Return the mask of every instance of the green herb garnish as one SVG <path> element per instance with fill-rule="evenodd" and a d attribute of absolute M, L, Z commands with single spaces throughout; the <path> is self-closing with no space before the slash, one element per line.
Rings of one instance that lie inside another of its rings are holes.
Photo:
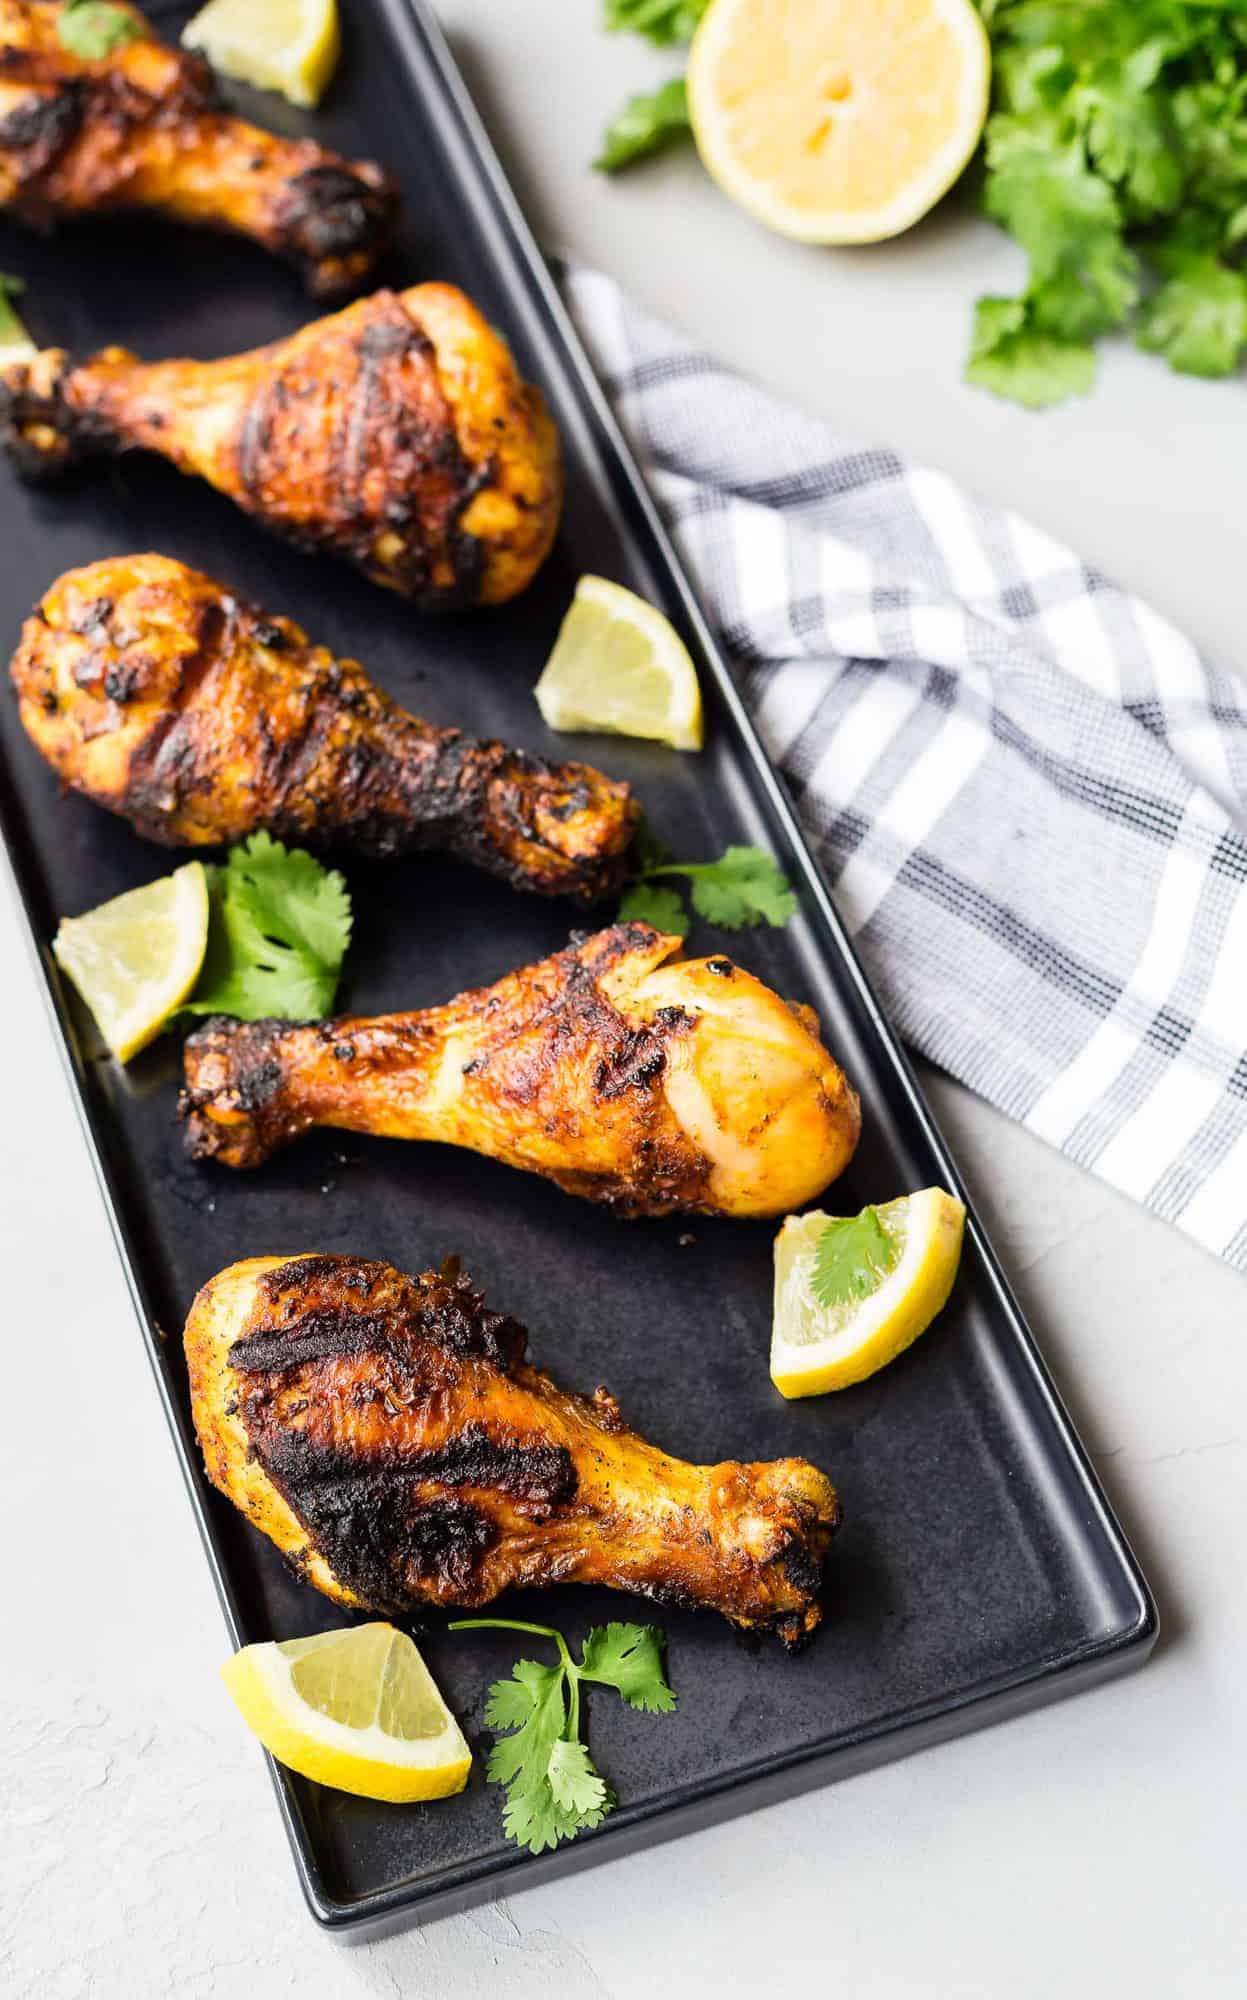
<path fill-rule="evenodd" d="M 693 910 L 707 921 L 723 929 L 736 930 L 765 923 L 778 928 L 786 924 L 797 910 L 796 896 L 772 855 L 754 846 L 729 846 L 717 861 L 694 863 L 669 860 L 666 850 L 645 827 L 638 842 L 634 873 L 619 906 L 619 921 L 648 921 L 658 928 L 686 937 L 692 923 L 679 892 L 655 884 L 658 877 L 680 876 L 689 880 Z"/>
<path fill-rule="evenodd" d="M 691 133 L 685 82 L 682 76 L 671 79 L 654 92 L 631 97 L 607 128 L 595 166 L 602 171 L 615 172 Z M 660 47 L 689 44 L 710 0 L 604 0 L 604 23 L 609 31 L 632 31 Z"/>
<path fill-rule="evenodd" d="M 277 1016 L 304 1021 L 330 1013 L 351 931 L 351 905 L 344 879 L 301 849 L 288 849 L 262 831 L 230 851 L 224 866 L 209 870 L 211 909 L 208 942 L 200 978 L 185 1010 L 197 1014 L 228 1014 L 247 1021 Z"/>
<path fill-rule="evenodd" d="M 103 0 L 68 0 L 57 16 L 56 30 L 58 39 L 66 51 L 85 61 L 102 60 L 114 50 L 144 36 L 144 26 L 126 9 Z"/>
<path fill-rule="evenodd" d="M 664 148 L 678 138 L 688 136 L 691 130 L 685 82 L 682 77 L 671 80 L 652 93 L 636 95 L 629 99 L 611 122 L 603 137 L 601 151 L 593 164 L 601 171 L 614 172 Z"/>
<path fill-rule="evenodd" d="M 627 30 L 639 34 L 659 46 L 689 43 L 707 8 L 710 0 L 605 0 L 604 9 L 605 26 L 611 31 Z"/>
<path fill-rule="evenodd" d="M 32 347 L 28 333 L 12 303 L 13 299 L 21 295 L 25 289 L 25 281 L 16 276 L 0 272 L 0 349 Z"/>
<path fill-rule="evenodd" d="M 453 1621 L 450 1631 L 497 1629 L 528 1633 L 553 1641 L 560 1657 L 553 1667 L 528 1659 L 518 1661 L 511 1677 L 493 1684 L 484 1716 L 489 1729 L 514 1731 L 495 1742 L 487 1764 L 487 1779 L 507 1787 L 503 1818 L 506 1835 L 535 1854 L 600 1823 L 615 1801 L 581 1737 L 580 1690 L 585 1681 L 613 1687 L 631 1707 L 651 1713 L 671 1712 L 677 1701 L 665 1678 L 662 1662 L 663 1635 L 657 1628 L 616 1622 L 587 1632 L 580 1662 L 575 1662 L 561 1634 L 554 1629 L 521 1621 L 485 1618 Z"/>
<path fill-rule="evenodd" d="M 810 1284 L 815 1301 L 826 1309 L 834 1309 L 871 1296 L 899 1260 L 900 1248 L 881 1223 L 877 1207 L 868 1204 L 857 1216 L 830 1219 L 818 1238 Z"/>

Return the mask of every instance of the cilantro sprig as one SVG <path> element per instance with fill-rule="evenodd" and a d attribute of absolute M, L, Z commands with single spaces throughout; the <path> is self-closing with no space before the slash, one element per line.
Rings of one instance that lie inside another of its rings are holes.
<path fill-rule="evenodd" d="M 899 1260 L 900 1247 L 883 1225 L 876 1207 L 868 1204 L 856 1217 L 830 1218 L 818 1238 L 810 1283 L 816 1303 L 830 1310 L 871 1296 Z"/>
<path fill-rule="evenodd" d="M 60 10 L 56 24 L 57 37 L 64 49 L 84 61 L 102 60 L 115 49 L 143 36 L 145 31 L 140 21 L 125 8 L 114 4 L 109 0 L 67 0 Z"/>
<path fill-rule="evenodd" d="M 559 1659 L 553 1666 L 531 1659 L 518 1660 L 511 1676 L 492 1685 L 484 1717 L 490 1730 L 514 1732 L 496 1740 L 487 1763 L 487 1779 L 507 1788 L 502 1820 L 508 1837 L 535 1854 L 602 1822 L 616 1800 L 593 1762 L 581 1733 L 581 1688 L 586 1682 L 613 1687 L 630 1706 L 648 1713 L 671 1712 L 677 1703 L 663 1671 L 661 1631 L 653 1627 L 615 1622 L 587 1631 L 579 1661 L 574 1660 L 563 1636 L 555 1629 L 524 1621 L 485 1618 L 453 1621 L 449 1631 L 495 1629 L 526 1633 L 554 1642 Z"/>
<path fill-rule="evenodd" d="M 797 899 L 776 860 L 762 848 L 745 845 L 730 845 L 716 861 L 690 862 L 675 860 L 646 823 L 636 843 L 633 871 L 618 911 L 619 921 L 646 921 L 661 929 L 686 938 L 692 919 L 679 891 L 663 885 L 663 878 L 678 877 L 687 879 L 693 911 L 721 929 L 736 930 L 764 924 L 782 928 L 797 911 Z"/>
<path fill-rule="evenodd" d="M 200 977 L 185 1011 L 196 1014 L 228 1014 L 247 1021 L 278 1016 L 307 1021 L 330 1013 L 351 931 L 351 903 L 342 874 L 325 868 L 312 855 L 259 832 L 231 850 L 224 865 L 208 870 L 211 902 L 207 949 Z"/>
<path fill-rule="evenodd" d="M 673 77 L 653 92 L 630 97 L 608 126 L 594 166 L 611 174 L 692 134 L 684 76 Z M 604 0 L 604 23 L 609 31 L 632 31 L 660 47 L 689 44 L 710 0 Z"/>

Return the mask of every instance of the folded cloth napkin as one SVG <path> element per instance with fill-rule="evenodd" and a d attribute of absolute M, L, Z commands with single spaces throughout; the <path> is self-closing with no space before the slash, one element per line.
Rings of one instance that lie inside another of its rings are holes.
<path fill-rule="evenodd" d="M 857 443 L 769 398 L 631 307 L 610 279 L 575 268 L 562 274 L 569 305 L 799 810 L 842 913 L 896 1027 L 913 1048 L 1038 1134 L 1235 1265 L 1247 1269 L 1247 686 L 1214 666 L 1148 605 L 1116 588 L 1044 532 L 888 449 Z"/>

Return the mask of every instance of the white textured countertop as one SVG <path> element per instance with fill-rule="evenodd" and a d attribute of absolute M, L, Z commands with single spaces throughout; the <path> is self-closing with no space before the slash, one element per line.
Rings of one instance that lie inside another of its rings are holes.
<path fill-rule="evenodd" d="M 0 1991 L 33 2000 L 199 1996 L 579 1996 L 791 1989 L 873 2000 L 1037 2000 L 1104 1991 L 1168 2000 L 1241 1993 L 1247 1980 L 1247 1925 L 1242 1894 L 1247 1635 L 1241 1552 L 1247 1506 L 1247 1285 L 943 1080 L 930 1091 L 1052 1367 L 1160 1598 L 1164 1633 L 1151 1665 L 1115 1686 L 812 1795 L 429 1929 L 349 1952 L 319 1935 L 304 1911 L 261 1758 L 241 1736 L 216 1677 L 224 1634 L 117 1261 L 8 895 L 0 903 L 7 1071 L 0 1171 L 0 1251 L 7 1329 L 0 1453 L 8 1615 L 0 1665 Z M 598 37 L 594 0 L 446 0 L 441 10 L 542 240 L 613 269 L 645 303 L 809 407 L 931 460 L 1040 519 L 1247 669 L 1240 631 L 1243 386 L 1182 382 L 1129 351 L 1108 355 L 1095 398 L 1036 420 L 964 390 L 958 382 L 973 293 L 1013 282 L 1013 252 L 981 224 L 944 216 L 894 247 L 837 257 L 768 239 L 679 160 L 607 188 L 585 168 L 606 115 L 626 93 L 675 65 L 638 45 Z"/>

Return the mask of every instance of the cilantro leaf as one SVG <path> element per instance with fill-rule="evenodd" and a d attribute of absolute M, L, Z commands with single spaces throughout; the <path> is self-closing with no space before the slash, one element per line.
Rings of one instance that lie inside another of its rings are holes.
<path fill-rule="evenodd" d="M 25 282 L 17 276 L 0 273 L 0 349 L 33 348 L 26 329 L 12 303 L 25 289 Z M 15 352 L 11 359 L 18 359 Z"/>
<path fill-rule="evenodd" d="M 645 921 L 661 931 L 687 938 L 691 925 L 691 920 L 678 891 L 641 881 L 630 886 L 622 896 L 617 915 L 618 922 Z"/>
<path fill-rule="evenodd" d="M 551 1681 L 558 1678 L 559 1669 L 545 1666 L 535 1661 L 523 1659 L 515 1663 L 512 1678 L 494 1683 L 490 1690 L 485 1711 L 485 1723 L 491 1729 L 506 1729 L 519 1728 L 529 1722 L 540 1707 L 549 1691 Z"/>
<path fill-rule="evenodd" d="M 989 126 L 985 204 L 989 215 L 1008 229 L 1030 256 L 1026 297 L 1037 330 L 1068 340 L 1087 339 L 1122 323 L 1139 293 L 1138 259 L 1123 240 L 1121 211 L 1111 185 L 1088 166 L 1081 145 L 1057 143 L 1013 119 L 1000 118 Z"/>
<path fill-rule="evenodd" d="M 612 173 L 689 135 L 691 130 L 685 81 L 680 77 L 671 80 L 652 93 L 635 95 L 628 100 L 606 129 L 594 166 L 601 171 Z"/>
<path fill-rule="evenodd" d="M 689 43 L 710 0 L 605 0 L 604 15 L 608 31 L 629 31 L 639 34 L 659 46 Z"/>
<path fill-rule="evenodd" d="M 676 1696 L 667 1683 L 663 1670 L 661 1633 L 655 1628 L 629 1623 L 613 1622 L 587 1632 L 582 1650 L 582 1677 L 613 1686 L 630 1705 L 646 1712 L 669 1712 L 676 1706 Z"/>
<path fill-rule="evenodd" d="M 211 907 L 208 943 L 201 975 L 185 1011 L 197 1014 L 223 1013 L 249 1020 L 278 1016 L 295 1019 L 321 1018 L 331 1010 L 351 928 L 351 907 L 344 879 L 301 850 L 287 849 L 262 831 L 230 851 L 225 866 L 210 872 Z"/>
<path fill-rule="evenodd" d="M 1047 407 L 1090 390 L 1095 376 L 1095 351 L 1088 342 L 1058 339 L 1032 326 L 1025 300 L 986 296 L 977 301 L 973 344 L 966 370 L 967 380 L 1032 409 Z"/>
<path fill-rule="evenodd" d="M 698 914 L 721 928 L 736 930 L 765 923 L 777 928 L 786 924 L 798 909 L 797 899 L 775 859 L 762 848 L 740 845 L 729 846 L 717 861 L 694 863 L 655 858 L 666 851 L 658 848 L 651 838 L 649 845 L 637 854 L 635 872 L 620 904 L 619 921 L 649 921 L 657 927 L 686 937 L 691 923 L 677 893 L 653 886 L 656 877 L 679 876 L 688 878 L 693 906 Z"/>
<path fill-rule="evenodd" d="M 591 1761 L 587 1748 L 582 1741 L 560 1738 L 553 1745 L 548 1763 L 547 1780 L 556 1807 L 581 1819 L 597 1811 L 605 1812 L 609 1800 L 605 1783 Z"/>
<path fill-rule="evenodd" d="M 818 1238 L 810 1286 L 817 1303 L 828 1310 L 870 1296 L 899 1259 L 901 1249 L 882 1225 L 876 1207 L 867 1205 L 856 1217 L 831 1218 Z"/>
<path fill-rule="evenodd" d="M 531 1633 L 551 1640 L 558 1650 L 558 1664 L 549 1667 L 532 1660 L 518 1660 L 511 1678 L 492 1685 L 484 1714 L 489 1728 L 515 1732 L 499 1736 L 488 1757 L 486 1779 L 506 1786 L 502 1823 L 507 1836 L 536 1854 L 601 1823 L 615 1801 L 580 1735 L 581 1683 L 594 1680 L 615 1687 L 633 1706 L 653 1712 L 674 1706 L 675 1699 L 664 1678 L 661 1662 L 661 1635 L 652 1628 L 614 1623 L 587 1634 L 580 1662 L 574 1661 L 563 1637 L 552 1628 L 514 1620 L 483 1618 L 454 1621 L 449 1630 L 500 1629 Z"/>
<path fill-rule="evenodd" d="M 1139 346 L 1165 356 L 1176 371 L 1204 377 L 1227 376 L 1235 370 L 1247 344 L 1247 276 L 1206 252 L 1183 258 L 1145 305 L 1137 335 Z"/>
<path fill-rule="evenodd" d="M 144 36 L 145 29 L 142 23 L 125 8 L 103 0 L 68 0 L 58 14 L 56 25 L 57 39 L 67 52 L 85 61 L 102 60 L 114 50 Z"/>
<path fill-rule="evenodd" d="M 749 846 L 729 846 L 719 861 L 686 870 L 692 881 L 692 899 L 696 912 L 722 928 L 737 929 L 763 923 L 782 928 L 796 912 L 797 900 L 775 859 L 763 850 Z"/>

